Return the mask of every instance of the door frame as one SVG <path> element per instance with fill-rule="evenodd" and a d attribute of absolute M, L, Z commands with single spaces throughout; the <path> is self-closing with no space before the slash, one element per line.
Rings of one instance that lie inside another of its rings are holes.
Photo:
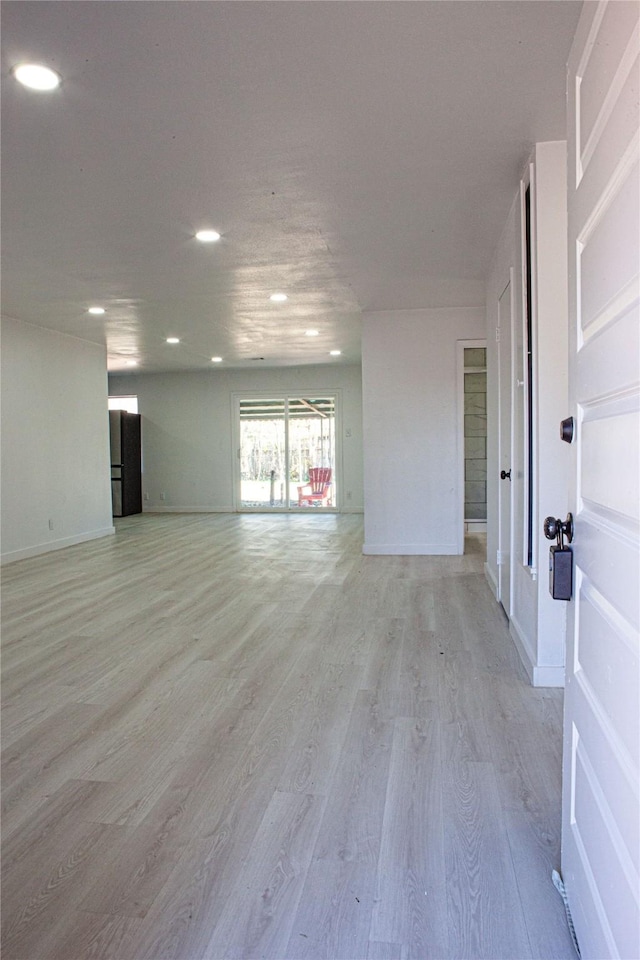
<path fill-rule="evenodd" d="M 498 399 L 497 464 L 498 473 L 502 468 L 504 451 L 502 422 L 503 410 L 503 398 L 506 394 L 510 418 L 508 448 L 509 469 L 513 469 L 514 448 L 515 410 L 514 374 L 514 340 L 515 294 L 515 267 L 510 266 L 508 279 L 497 298 L 496 313 L 496 333 L 498 362 L 497 377 Z M 498 479 L 498 526 L 497 599 L 502 605 L 507 617 L 511 620 L 513 603 L 514 561 L 514 532 L 515 518 L 514 488 L 513 483 L 509 481 L 508 515 L 509 519 L 509 586 L 508 607 L 504 602 L 502 569 L 504 565 L 502 553 L 503 531 L 505 520 L 500 484 L 507 482 Z M 509 358 L 507 383 L 503 383 L 502 364 L 503 349 L 502 330 L 499 303 L 509 287 Z"/>
<path fill-rule="evenodd" d="M 465 449 L 464 418 L 465 414 L 464 405 L 465 396 L 464 391 L 464 349 L 487 348 L 487 339 L 473 339 L 457 340 L 456 345 L 457 395 L 458 418 L 457 437 L 459 492 L 457 508 L 458 519 L 457 524 L 458 534 L 457 551 L 461 556 L 464 552 L 465 524 Z M 485 519 L 485 531 L 488 523 Z"/>
<path fill-rule="evenodd" d="M 307 390 L 304 386 L 299 389 L 270 389 L 235 391 L 231 392 L 232 482 L 232 500 L 234 513 L 255 513 L 284 514 L 299 513 L 308 515 L 313 512 L 305 507 L 290 506 L 274 507 L 241 507 L 241 478 L 240 474 L 241 448 L 239 406 L 241 400 L 282 398 L 286 400 L 298 399 L 305 394 L 321 396 L 333 397 L 335 405 L 335 443 L 334 454 L 337 485 L 334 489 L 333 507 L 321 507 L 313 513 L 329 514 L 341 512 L 342 502 L 343 451 L 342 446 L 342 392 L 340 388 L 313 387 Z M 285 442 L 287 465 L 288 470 L 288 431 L 285 426 Z M 285 414 L 285 425 L 288 418 Z"/>
<path fill-rule="evenodd" d="M 538 340 L 539 331 L 538 310 L 537 213 L 536 156 L 535 151 L 527 163 L 520 181 L 519 199 L 520 241 L 520 284 L 521 312 L 519 320 L 522 331 L 522 460 L 523 464 L 522 523 L 522 551 L 519 561 L 535 580 L 538 575 L 537 547 L 539 539 L 538 517 L 539 505 L 536 487 L 536 469 L 539 465 L 538 448 L 538 414 L 537 393 L 539 389 Z M 529 381 L 528 358 L 528 346 L 531 351 L 531 378 Z M 527 230 L 527 190 L 529 194 L 529 230 Z M 531 527 L 531 542 L 529 542 L 529 523 Z M 530 340 L 528 327 L 531 320 Z M 529 245 L 529 262 L 526 256 Z"/>

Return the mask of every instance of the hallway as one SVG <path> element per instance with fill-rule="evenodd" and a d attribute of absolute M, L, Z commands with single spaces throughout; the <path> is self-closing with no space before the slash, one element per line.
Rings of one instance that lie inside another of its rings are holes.
<path fill-rule="evenodd" d="M 324 958 L 328 960 L 563 959 L 575 957 L 561 902 L 550 879 L 559 862 L 562 691 L 530 688 L 501 612 L 483 578 L 484 541 L 469 537 L 465 557 L 363 556 L 361 515 L 148 514 L 117 521 L 117 535 L 7 566 L 3 571 L 2 772 L 3 800 L 3 955 L 6 960 L 196 960 L 200 958 Z"/>

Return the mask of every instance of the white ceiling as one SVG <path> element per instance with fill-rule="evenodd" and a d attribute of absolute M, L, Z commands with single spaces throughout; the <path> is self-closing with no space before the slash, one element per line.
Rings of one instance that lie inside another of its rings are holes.
<path fill-rule="evenodd" d="M 201 2 L 104 0 L 39 2 L 2 0 L 2 314 L 107 345 L 110 370 L 124 370 L 127 358 L 136 358 L 142 371 L 212 368 L 211 355 L 221 355 L 228 367 L 358 361 L 361 311 L 480 304 L 490 260 L 532 142 L 565 138 L 564 67 L 581 4 L 572 0 L 435 0 L 360 2 L 205 0 Z M 41 95 L 20 87 L 9 70 L 23 60 L 43 62 L 59 70 L 64 82 L 56 92 Z M 207 225 L 223 234 L 219 244 L 201 245 L 192 235 Z M 86 311 L 94 303 L 106 307 L 105 317 L 90 317 Z M 268 301 L 274 290 L 290 295 L 283 305 Z M 183 339 L 177 347 L 164 343 L 171 334 Z M 321 331 L 315 339 L 303 335 L 309 326 Z M 344 351 L 336 361 L 328 355 L 330 348 Z"/>

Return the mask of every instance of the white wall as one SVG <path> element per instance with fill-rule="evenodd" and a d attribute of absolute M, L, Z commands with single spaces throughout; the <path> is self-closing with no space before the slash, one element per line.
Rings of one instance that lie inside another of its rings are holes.
<path fill-rule="evenodd" d="M 112 533 L 107 398 L 106 353 L 103 347 L 16 321 L 2 319 L 2 562 L 20 559 Z"/>
<path fill-rule="evenodd" d="M 498 486 L 499 458 L 497 429 L 499 397 L 495 388 L 498 350 L 495 338 L 498 300 L 512 269 L 515 287 L 512 338 L 513 350 L 512 389 L 514 397 L 511 459 L 513 494 L 511 569 L 512 596 L 510 630 L 532 683 L 541 686 L 562 686 L 564 679 L 565 603 L 551 599 L 548 590 L 548 542 L 541 533 L 543 518 L 549 514 L 564 518 L 567 510 L 569 447 L 559 439 L 559 422 L 568 415 L 567 344 L 568 332 L 566 218 L 566 149 L 564 141 L 537 144 L 525 175 L 530 177 L 532 212 L 533 309 L 534 445 L 534 566 L 527 567 L 525 555 L 525 432 L 524 428 L 525 392 L 521 385 L 525 378 L 524 335 L 524 306 L 522 276 L 523 250 L 523 223 L 520 193 L 515 199 L 499 243 L 487 286 L 488 402 L 489 433 L 488 444 L 488 499 L 487 574 L 495 589 L 498 581 L 496 554 L 498 543 Z"/>
<path fill-rule="evenodd" d="M 362 348 L 365 497 L 365 554 L 458 554 L 462 479 L 459 463 L 458 387 L 456 365 L 456 341 L 484 338 L 485 320 L 482 308 L 450 308 L 369 313 L 363 316 Z"/>
<path fill-rule="evenodd" d="M 143 469 L 143 491 L 150 495 L 144 509 L 230 511 L 234 509 L 233 472 L 235 452 L 233 434 L 232 395 L 239 392 L 268 391 L 276 395 L 289 392 L 339 392 L 341 399 L 342 436 L 336 439 L 342 446 L 341 510 L 361 511 L 363 507 L 362 452 L 362 397 L 360 366 L 337 364 L 294 368 L 273 368 L 261 370 L 215 370 L 199 373 L 138 374 L 112 376 L 109 380 L 110 395 L 137 394 L 142 419 Z M 166 501 L 160 501 L 160 492 L 166 493 Z"/>

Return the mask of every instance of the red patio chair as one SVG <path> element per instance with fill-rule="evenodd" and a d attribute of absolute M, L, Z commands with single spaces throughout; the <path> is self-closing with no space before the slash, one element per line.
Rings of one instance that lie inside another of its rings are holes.
<path fill-rule="evenodd" d="M 298 506 L 312 505 L 318 503 L 322 506 L 331 506 L 331 482 L 332 472 L 331 468 L 317 467 L 308 469 L 309 479 L 308 484 L 298 486 Z"/>

